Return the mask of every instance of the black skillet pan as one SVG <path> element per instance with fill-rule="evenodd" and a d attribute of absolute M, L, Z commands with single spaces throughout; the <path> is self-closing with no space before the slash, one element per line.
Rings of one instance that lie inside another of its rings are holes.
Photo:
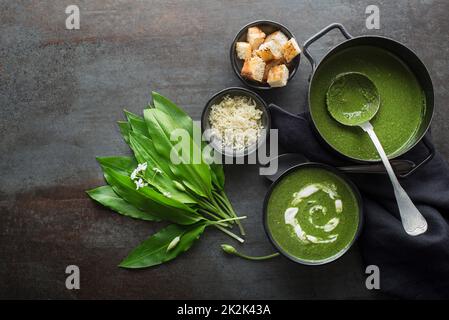
<path fill-rule="evenodd" d="M 400 175 L 400 177 L 405 177 L 411 174 L 420 167 L 429 161 L 434 156 L 434 150 L 426 140 L 425 134 L 429 129 L 434 112 L 434 92 L 432 82 L 428 71 L 423 63 L 414 52 L 403 44 L 395 40 L 386 37 L 378 36 L 361 36 L 353 37 L 340 23 L 333 23 L 323 29 L 311 37 L 304 43 L 303 48 L 304 55 L 310 62 L 312 69 L 312 73 L 310 77 L 309 92 L 309 107 L 311 102 L 311 91 L 314 90 L 314 76 L 322 63 L 337 53 L 350 47 L 365 45 L 373 46 L 381 48 L 390 52 L 401 59 L 410 69 L 415 75 L 421 86 L 425 96 L 426 107 L 422 114 L 422 121 L 415 135 L 411 138 L 410 142 L 391 158 L 395 158 L 402 155 L 411 149 L 422 140 L 429 151 L 429 155 L 419 163 L 413 166 L 410 171 Z M 309 46 L 335 28 L 339 30 L 345 38 L 343 42 L 328 51 L 318 64 L 309 51 Z M 380 161 L 354 159 L 341 153 L 330 145 L 319 133 L 318 127 L 313 118 L 313 113 L 311 113 L 312 122 L 317 133 L 327 146 L 336 152 L 348 159 L 358 163 L 375 163 Z"/>

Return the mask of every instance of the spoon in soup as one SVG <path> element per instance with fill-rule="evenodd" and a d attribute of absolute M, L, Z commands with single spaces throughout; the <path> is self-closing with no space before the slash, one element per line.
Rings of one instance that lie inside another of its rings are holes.
<path fill-rule="evenodd" d="M 360 126 L 370 137 L 385 167 L 393 186 L 395 196 L 398 206 L 402 223 L 405 230 L 409 235 L 414 236 L 424 233 L 427 229 L 427 223 L 425 219 L 416 207 L 400 184 L 394 172 L 386 154 L 378 138 L 370 121 L 378 112 L 380 105 L 380 97 L 377 89 L 375 85 L 368 77 L 361 73 L 355 72 L 350 72 L 339 74 L 333 81 L 328 89 L 326 96 L 327 107 L 329 112 L 334 119 L 340 123 L 347 126 Z"/>

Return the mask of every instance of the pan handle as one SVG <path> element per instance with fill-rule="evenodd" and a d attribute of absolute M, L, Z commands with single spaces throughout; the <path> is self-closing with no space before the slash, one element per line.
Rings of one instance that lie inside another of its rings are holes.
<path fill-rule="evenodd" d="M 380 174 L 386 174 L 386 169 L 382 163 L 377 163 L 375 164 L 371 164 L 363 165 L 359 164 L 351 166 L 338 167 L 339 170 L 350 173 L 357 173 Z M 390 161 L 390 162 L 396 174 L 399 176 L 403 174 L 407 174 L 416 166 L 414 162 L 407 160 L 394 159 Z"/>
<path fill-rule="evenodd" d="M 330 31 L 334 29 L 339 29 L 343 35 L 346 39 L 350 39 L 354 37 L 346 30 L 342 24 L 338 23 L 333 23 L 324 28 L 320 31 L 311 37 L 307 40 L 305 42 L 303 46 L 303 50 L 304 54 L 309 61 L 312 67 L 312 73 L 315 71 L 316 67 L 316 63 L 312 56 L 311 55 L 308 49 L 309 46 L 317 40 L 319 39 Z"/>
<path fill-rule="evenodd" d="M 427 148 L 429 152 L 426 158 L 422 160 L 419 164 L 417 164 L 410 170 L 407 173 L 399 174 L 400 179 L 401 178 L 405 178 L 411 175 L 412 174 L 427 163 L 434 157 L 435 153 L 435 149 L 433 145 L 430 141 L 426 134 L 422 139 L 423 145 Z"/>

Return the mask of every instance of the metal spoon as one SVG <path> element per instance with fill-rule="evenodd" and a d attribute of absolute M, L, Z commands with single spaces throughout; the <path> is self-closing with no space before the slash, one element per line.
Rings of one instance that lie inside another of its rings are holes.
<path fill-rule="evenodd" d="M 331 84 L 326 95 L 327 107 L 329 112 L 335 120 L 344 125 L 351 126 L 359 126 L 368 134 L 377 150 L 386 169 L 392 183 L 402 222 L 404 229 L 409 235 L 414 236 L 424 233 L 427 229 L 428 225 L 425 219 L 416 207 L 400 184 L 393 170 L 386 154 L 376 134 L 372 125 L 369 121 L 375 116 L 380 106 L 380 97 L 377 89 L 373 82 L 366 76 L 360 73 L 352 72 L 339 74 Z"/>
<path fill-rule="evenodd" d="M 267 166 L 271 167 L 275 161 L 277 164 L 277 170 L 275 174 L 269 175 L 265 175 L 266 178 L 272 182 L 276 181 L 284 172 L 293 167 L 299 164 L 310 162 L 303 154 L 295 153 L 287 153 L 279 155 L 275 158 L 271 159 Z M 349 173 L 376 174 L 381 174 L 386 172 L 385 167 L 381 164 L 369 164 L 365 165 L 357 165 L 337 167 L 341 171 Z M 392 160 L 391 163 L 393 167 L 395 172 L 400 173 L 400 174 L 409 172 L 415 165 L 412 161 L 406 160 Z"/>

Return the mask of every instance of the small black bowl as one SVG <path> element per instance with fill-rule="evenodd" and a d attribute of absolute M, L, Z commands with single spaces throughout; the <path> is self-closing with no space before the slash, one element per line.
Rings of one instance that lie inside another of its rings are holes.
<path fill-rule="evenodd" d="M 230 97 L 239 96 L 246 96 L 251 98 L 256 102 L 258 109 L 262 111 L 262 124 L 264 128 L 262 131 L 261 136 L 256 143 L 247 147 L 240 152 L 230 149 L 223 149 L 218 139 L 205 135 L 206 139 L 216 151 L 223 155 L 231 157 L 244 157 L 254 152 L 266 141 L 271 124 L 270 115 L 268 111 L 266 102 L 257 94 L 247 89 L 239 87 L 229 87 L 214 94 L 209 100 L 204 107 L 201 118 L 201 128 L 203 133 L 207 130 L 211 128 L 209 120 L 209 116 L 212 105 L 219 103 L 224 96 L 229 95 Z"/>
<path fill-rule="evenodd" d="M 345 254 L 350 249 L 357 239 L 361 231 L 364 221 L 362 198 L 358 189 L 353 182 L 342 173 L 335 168 L 321 163 L 308 162 L 308 163 L 299 164 L 287 170 L 273 183 L 271 185 L 265 197 L 263 207 L 263 221 L 265 232 L 273 246 L 285 257 L 297 263 L 305 265 L 321 265 L 329 263 L 336 260 Z M 356 198 L 359 209 L 359 220 L 357 230 L 352 240 L 345 249 L 341 250 L 338 254 L 323 260 L 317 261 L 310 261 L 301 259 L 294 256 L 285 251 L 275 240 L 272 236 L 268 224 L 267 217 L 268 213 L 267 212 L 268 202 L 274 189 L 280 181 L 288 175 L 297 170 L 300 170 L 305 167 L 324 169 L 334 174 L 342 179 L 351 189 Z"/>
<path fill-rule="evenodd" d="M 250 23 L 245 26 L 238 32 L 233 41 L 230 50 L 230 58 L 232 67 L 235 73 L 240 80 L 246 85 L 252 88 L 257 89 L 265 90 L 274 89 L 280 87 L 272 87 L 267 83 L 262 83 L 245 78 L 241 76 L 241 70 L 243 66 L 244 61 L 238 58 L 236 52 L 236 42 L 242 41 L 246 42 L 247 29 L 255 26 L 259 27 L 262 31 L 268 35 L 278 30 L 282 32 L 290 39 L 295 37 L 285 26 L 279 23 L 273 21 L 267 20 L 259 20 Z M 289 70 L 289 74 L 288 83 L 293 78 L 297 71 L 300 61 L 300 55 L 297 55 L 291 62 L 287 64 Z"/>

